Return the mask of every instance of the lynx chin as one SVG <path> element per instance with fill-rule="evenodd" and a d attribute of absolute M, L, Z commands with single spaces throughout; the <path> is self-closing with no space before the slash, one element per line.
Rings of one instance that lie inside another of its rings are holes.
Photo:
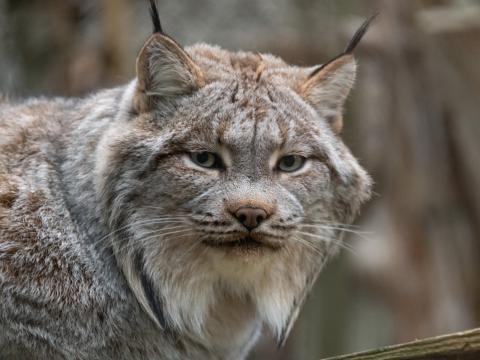
<path fill-rule="evenodd" d="M 19 102 L 4 99 L 0 104 L 0 359 L 244 359 L 264 327 L 271 330 L 282 346 L 323 264 L 338 250 L 343 233 L 370 195 L 371 180 L 341 140 L 342 108 L 357 75 L 353 51 L 373 19 L 366 20 L 341 55 L 322 65 L 309 67 L 291 66 L 273 55 L 247 52 L 232 52 L 203 43 L 184 48 L 163 32 L 154 0 L 150 1 L 154 31 L 137 56 L 136 78 L 125 86 L 99 92 L 82 99 L 31 99 Z"/>

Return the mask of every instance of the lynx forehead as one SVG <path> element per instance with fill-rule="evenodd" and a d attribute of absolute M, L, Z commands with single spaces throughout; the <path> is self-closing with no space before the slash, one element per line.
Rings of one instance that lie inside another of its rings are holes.
<path fill-rule="evenodd" d="M 306 67 L 292 66 L 272 55 L 247 52 L 232 52 L 203 43 L 184 48 L 163 32 L 155 3 L 150 1 L 154 32 L 140 51 L 136 64 L 137 76 L 130 84 L 80 100 L 32 100 L 24 103 L 0 105 L 0 293 L 0 356 L 72 357 L 86 359 L 185 359 L 244 359 L 264 324 L 273 331 L 280 346 L 285 340 L 303 302 L 325 261 L 338 250 L 344 226 L 350 223 L 370 194 L 370 179 L 340 139 L 343 106 L 354 81 L 357 67 L 352 52 L 368 28 L 371 18 L 359 29 L 343 53 L 321 66 Z"/>

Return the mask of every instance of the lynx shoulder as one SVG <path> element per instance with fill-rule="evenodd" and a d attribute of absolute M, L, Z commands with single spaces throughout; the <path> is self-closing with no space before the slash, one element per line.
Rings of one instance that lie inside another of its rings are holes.
<path fill-rule="evenodd" d="M 84 99 L 33 99 L 19 102 L 0 100 L 0 358 L 45 359 L 244 359 L 263 328 L 270 328 L 280 345 L 284 342 L 304 300 L 326 260 L 337 251 L 342 227 L 352 222 L 362 203 L 370 197 L 370 179 L 341 140 L 343 105 L 355 80 L 356 68 L 353 50 L 367 29 L 371 19 L 361 27 L 343 53 L 321 66 L 295 67 L 272 55 L 246 52 L 232 52 L 201 43 L 185 49 L 163 32 L 153 0 L 150 8 L 155 30 L 138 55 L 136 78 L 124 87 L 99 92 Z"/>

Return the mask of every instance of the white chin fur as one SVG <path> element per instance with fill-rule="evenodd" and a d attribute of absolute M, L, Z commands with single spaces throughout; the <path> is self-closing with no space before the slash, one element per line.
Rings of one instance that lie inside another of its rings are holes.
<path fill-rule="evenodd" d="M 163 302 L 165 314 L 171 326 L 177 331 L 189 334 L 203 342 L 208 342 L 209 335 L 217 333 L 220 329 L 212 329 L 212 326 L 222 328 L 226 331 L 236 327 L 238 333 L 251 331 L 251 324 L 262 322 L 269 327 L 274 334 L 278 336 L 284 328 L 290 316 L 295 299 L 302 290 L 305 283 L 305 276 L 299 272 L 297 266 L 285 266 L 285 260 L 277 254 L 273 254 L 251 260 L 227 258 L 215 253 L 211 253 L 208 260 L 192 264 L 183 268 L 181 272 L 171 272 L 167 274 L 157 270 L 151 272 L 159 291 L 163 296 Z M 240 311 L 246 312 L 241 319 L 236 319 L 235 312 Z M 224 309 L 225 314 L 218 314 L 219 309 Z"/>

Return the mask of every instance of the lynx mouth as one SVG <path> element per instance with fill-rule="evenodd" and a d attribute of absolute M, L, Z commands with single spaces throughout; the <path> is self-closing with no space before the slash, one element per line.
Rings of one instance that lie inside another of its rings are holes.
<path fill-rule="evenodd" d="M 280 244 L 275 244 L 271 242 L 254 238 L 250 236 L 246 236 L 239 239 L 227 241 L 219 241 L 211 239 L 205 240 L 203 241 L 206 245 L 210 247 L 222 249 L 255 250 L 268 249 L 272 250 L 276 250 L 280 248 Z"/>

